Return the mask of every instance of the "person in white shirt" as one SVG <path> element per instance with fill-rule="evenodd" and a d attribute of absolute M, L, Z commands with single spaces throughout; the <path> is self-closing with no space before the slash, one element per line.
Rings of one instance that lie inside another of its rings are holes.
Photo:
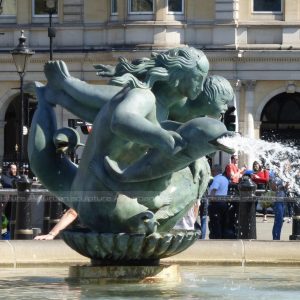
<path fill-rule="evenodd" d="M 227 177 L 222 174 L 222 167 L 219 165 L 214 165 L 212 168 L 212 174 L 214 177 L 212 183 L 209 188 L 209 204 L 208 208 L 209 222 L 209 231 L 210 229 L 209 238 L 212 239 L 222 239 L 226 238 L 226 226 L 228 206 L 226 199 L 220 196 L 227 196 L 229 183 Z"/>

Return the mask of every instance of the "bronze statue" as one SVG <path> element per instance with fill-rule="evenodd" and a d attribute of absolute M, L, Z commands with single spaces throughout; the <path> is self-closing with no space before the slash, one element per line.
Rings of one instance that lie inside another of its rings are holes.
<path fill-rule="evenodd" d="M 209 64 L 203 52 L 190 47 L 183 47 L 156 54 L 149 59 L 143 59 L 130 63 L 123 59 L 114 69 L 98 64 L 97 71 L 102 70 L 102 75 L 113 76 L 110 84 L 97 86 L 88 84 L 71 76 L 64 61 L 51 61 L 46 64 L 44 69 L 48 82 L 46 86 L 36 83 L 36 92 L 39 103 L 32 122 L 29 143 L 29 157 L 32 169 L 46 187 L 68 205 L 76 210 L 82 223 L 95 232 L 117 234 L 123 233 L 150 236 L 156 232 L 168 232 L 204 192 L 208 183 L 210 172 L 205 156 L 220 149 L 233 154 L 233 149 L 227 148 L 218 143 L 218 138 L 229 134 L 223 123 L 206 115 L 218 117 L 227 110 L 227 106 L 234 96 L 232 88 L 225 78 L 218 76 L 207 76 Z M 73 133 L 61 129 L 58 135 L 53 105 L 61 105 L 80 118 L 93 123 L 93 129 L 88 138 L 79 166 L 74 165 L 64 154 L 58 153 L 62 137 L 72 136 L 72 147 L 79 144 Z"/>

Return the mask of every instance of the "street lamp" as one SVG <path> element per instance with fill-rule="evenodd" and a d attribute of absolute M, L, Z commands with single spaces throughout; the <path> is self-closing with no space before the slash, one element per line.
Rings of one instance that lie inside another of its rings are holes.
<path fill-rule="evenodd" d="M 2 5 L 3 0 L 0 0 L 0 16 L 3 12 L 3 3 Z M 0 32 L 0 35 L 4 35 L 4 32 Z"/>
<path fill-rule="evenodd" d="M 26 68 L 30 58 L 33 54 L 35 53 L 25 46 L 26 38 L 24 35 L 24 31 L 22 29 L 21 34 L 19 39 L 19 43 L 16 48 L 11 51 L 12 56 L 18 73 L 20 77 L 20 94 L 21 98 L 20 105 L 20 118 L 19 141 L 19 147 L 18 147 L 20 155 L 19 160 L 19 170 L 21 165 L 24 161 L 24 138 L 23 140 L 24 133 L 26 134 L 27 129 L 24 125 L 24 101 L 23 80 L 26 72 Z M 26 111 L 28 112 L 28 102 Z M 27 125 L 29 125 L 28 120 L 27 121 Z"/>
<path fill-rule="evenodd" d="M 49 23 L 48 32 L 48 36 L 50 40 L 50 60 L 53 60 L 53 39 L 56 35 L 55 27 L 54 29 L 52 26 L 52 15 L 57 12 L 57 0 L 44 0 L 46 6 L 48 10 L 49 16 Z"/>

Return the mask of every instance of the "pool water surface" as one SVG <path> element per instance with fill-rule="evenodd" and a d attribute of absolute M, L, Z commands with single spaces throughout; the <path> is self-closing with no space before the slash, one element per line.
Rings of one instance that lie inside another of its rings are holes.
<path fill-rule="evenodd" d="M 68 277 L 68 268 L 19 268 L 13 269 L 5 268 L 0 270 L 0 299 L 113 299 L 231 299 L 268 299 L 293 300 L 300 299 L 300 267 L 276 267 L 264 266 L 258 267 L 226 266 L 180 266 L 180 271 L 182 279 L 181 283 L 145 284 L 109 284 L 105 285 L 85 284 L 79 284 L 69 283 L 64 279 Z"/>

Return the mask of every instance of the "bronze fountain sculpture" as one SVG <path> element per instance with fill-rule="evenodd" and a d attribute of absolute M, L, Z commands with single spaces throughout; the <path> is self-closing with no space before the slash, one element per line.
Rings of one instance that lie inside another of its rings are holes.
<path fill-rule="evenodd" d="M 29 158 L 32 170 L 49 191 L 78 212 L 80 220 L 88 229 L 81 231 L 66 231 L 61 235 L 69 245 L 80 253 L 89 257 L 97 264 L 122 264 L 148 262 L 157 262 L 160 258 L 172 255 L 182 251 L 192 244 L 197 237 L 197 232 L 171 231 L 176 222 L 182 218 L 206 189 L 210 174 L 210 169 L 205 156 L 220 150 L 233 153 L 233 149 L 225 147 L 218 142 L 218 138 L 230 134 L 222 122 L 217 119 L 225 111 L 234 94 L 229 82 L 221 76 L 208 76 L 209 64 L 204 53 L 191 47 L 182 47 L 155 54 L 151 57 L 129 62 L 122 57 L 116 67 L 101 65 L 95 65 L 99 75 L 113 77 L 108 85 L 91 85 L 72 77 L 63 61 L 51 61 L 46 64 L 44 70 L 48 82 L 45 86 L 35 82 L 35 90 L 38 100 L 38 106 L 32 122 L 29 140 Z M 77 135 L 68 128 L 57 128 L 54 110 L 54 105 L 60 105 L 82 119 L 93 123 L 93 128 L 87 140 L 79 166 L 73 164 L 61 149 L 78 146 L 80 142 Z"/>

